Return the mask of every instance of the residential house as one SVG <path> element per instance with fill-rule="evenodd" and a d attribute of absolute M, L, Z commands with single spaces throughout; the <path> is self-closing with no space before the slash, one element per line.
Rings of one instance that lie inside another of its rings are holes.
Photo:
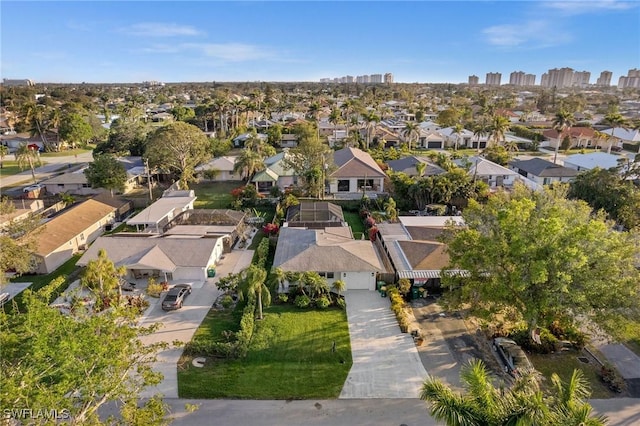
<path fill-rule="evenodd" d="M 449 224 L 464 225 L 463 219 L 459 216 L 400 216 L 398 222 L 392 223 L 381 223 L 377 225 L 379 238 L 375 239 L 380 252 L 384 253 L 385 261 L 396 274 L 396 278 L 404 278 L 409 279 L 414 287 L 424 287 L 428 290 L 439 290 L 442 269 L 449 266 L 449 258 L 445 245 L 438 240 Z"/>
<path fill-rule="evenodd" d="M 264 160 L 265 169 L 256 173 L 251 181 L 256 184 L 258 191 L 262 193 L 269 192 L 275 186 L 279 187 L 281 191 L 298 184 L 298 178 L 293 169 L 288 165 L 286 160 L 290 155 L 287 147 L 283 151 L 275 155 Z"/>
<path fill-rule="evenodd" d="M 348 226 L 345 220 L 342 208 L 338 205 L 328 202 L 311 202 L 303 201 L 297 205 L 289 207 L 286 214 L 286 223 L 288 227 L 292 227 L 314 229 L 323 229 L 327 227 L 343 227 Z"/>
<path fill-rule="evenodd" d="M 194 191 L 170 191 L 165 193 L 161 198 L 157 200 L 135 216 L 126 221 L 127 225 L 136 227 L 140 231 L 144 231 L 157 233 L 161 233 L 166 225 L 182 212 L 192 209 L 196 198 Z"/>
<path fill-rule="evenodd" d="M 237 157 L 235 156 L 223 156 L 214 158 L 207 163 L 198 166 L 195 170 L 198 176 L 204 176 L 204 172 L 207 170 L 214 170 L 217 172 L 211 181 L 238 181 L 242 180 L 240 174 L 234 171 L 234 167 Z"/>
<path fill-rule="evenodd" d="M 282 269 L 287 272 L 301 272 L 312 271 L 317 272 L 326 279 L 330 286 L 335 280 L 344 280 L 347 290 L 375 290 L 377 273 L 384 272 L 384 268 L 372 243 L 368 240 L 353 240 L 350 227 L 329 227 L 322 229 L 309 229 L 284 227 L 280 229 L 273 265 Z"/>
<path fill-rule="evenodd" d="M 440 130 L 441 126 L 437 123 L 430 120 L 420 122 L 419 127 L 422 129 L 426 131 L 431 131 L 431 132 Z"/>
<path fill-rule="evenodd" d="M 166 281 L 196 281 L 201 282 L 206 280 L 210 269 L 214 269 L 223 252 L 223 239 L 212 237 L 176 236 L 124 236 L 120 233 L 113 236 L 104 236 L 97 239 L 77 262 L 78 266 L 85 266 L 91 261 L 97 259 L 100 250 L 104 250 L 109 258 L 118 267 L 126 267 L 127 278 L 140 279 L 153 277 Z"/>
<path fill-rule="evenodd" d="M 613 140 L 611 142 L 612 147 L 622 148 L 622 143 L 629 143 L 637 145 L 635 146 L 640 146 L 640 129 L 611 128 L 601 131 L 606 134 L 611 135 Z M 638 153 L 638 150 L 633 151 Z"/>
<path fill-rule="evenodd" d="M 254 134 L 251 133 L 244 133 L 234 138 L 232 141 L 234 148 L 239 148 L 244 147 L 244 143 Z M 268 140 L 268 135 L 261 133 L 256 133 L 255 136 L 260 139 L 264 141 Z"/>
<path fill-rule="evenodd" d="M 280 147 L 285 148 L 293 148 L 297 146 L 298 144 L 298 135 L 294 133 L 283 133 L 279 142 L 278 143 Z"/>
<path fill-rule="evenodd" d="M 417 141 L 416 140 L 414 148 L 421 149 L 444 149 L 446 142 L 446 138 L 443 134 L 438 131 L 430 131 L 420 128 L 418 131 L 419 133 Z"/>
<path fill-rule="evenodd" d="M 580 148 L 596 147 L 597 143 L 595 136 L 595 130 L 590 127 L 579 127 L 575 126 L 565 130 L 561 135 L 556 129 L 548 129 L 543 131 L 543 135 L 548 143 L 549 147 L 554 148 L 562 146 L 562 140 L 566 137 L 570 137 L 570 144 L 569 148 L 577 147 Z"/>
<path fill-rule="evenodd" d="M 539 185 L 547 185 L 556 182 L 569 182 L 578 174 L 577 170 L 565 167 L 540 158 L 534 158 L 527 160 L 514 160 L 509 163 L 509 168 Z"/>
<path fill-rule="evenodd" d="M 484 181 L 493 189 L 503 187 L 512 187 L 520 175 L 516 172 L 484 158 L 475 156 L 458 159 L 453 161 L 458 166 L 468 170 L 468 174 L 475 179 Z"/>
<path fill-rule="evenodd" d="M 329 185 L 329 192 L 334 194 L 361 193 L 369 191 L 378 192 L 384 192 L 384 180 L 386 175 L 372 157 L 367 153 L 359 149 L 349 147 L 333 152 L 333 164 L 337 168 L 328 175 Z"/>
<path fill-rule="evenodd" d="M 41 182 L 44 186 L 47 193 L 52 194 L 67 193 L 73 195 L 95 195 L 107 191 L 105 188 L 92 188 L 87 179 L 84 173 L 87 167 L 83 167 L 77 170 L 68 173 L 64 173 Z M 127 157 L 118 160 L 125 168 L 127 174 L 127 178 L 124 184 L 124 194 L 139 186 L 141 179 L 146 175 L 146 169 L 142 164 L 140 158 Z"/>
<path fill-rule="evenodd" d="M 372 138 L 372 145 L 376 146 L 377 145 L 383 148 L 397 147 L 401 145 L 402 139 L 399 132 L 394 131 L 382 126 L 379 126 L 374 129 L 371 136 Z"/>
<path fill-rule="evenodd" d="M 245 221 L 246 215 L 244 212 L 227 209 L 191 209 L 181 213 L 163 228 L 163 235 L 172 236 L 185 236 L 214 237 L 222 239 L 223 249 L 224 254 L 230 252 L 238 240 L 245 237 L 249 233 L 249 228 Z"/>
<path fill-rule="evenodd" d="M 103 233 L 106 226 L 114 222 L 116 208 L 95 200 L 87 200 L 64 211 L 44 224 L 38 232 L 37 247 L 33 255 L 37 265 L 33 272 L 45 274 L 51 273 L 72 257 L 76 253 L 84 249 Z"/>
<path fill-rule="evenodd" d="M 396 172 L 402 172 L 413 177 L 418 176 L 418 172 L 416 166 L 418 164 L 425 164 L 426 166 L 422 176 L 428 176 L 439 175 L 447 172 L 439 166 L 433 163 L 428 157 L 414 156 L 409 156 L 400 159 L 387 161 L 387 164 L 389 168 Z"/>
<path fill-rule="evenodd" d="M 439 133 L 442 134 L 446 141 L 446 146 L 453 147 L 457 146 L 459 148 L 477 148 L 478 138 L 474 137 L 474 133 L 466 129 L 462 129 L 460 133 L 456 133 L 454 127 L 448 127 L 439 130 Z M 486 143 L 487 141 L 480 138 L 480 147 L 482 148 L 486 147 Z"/>
<path fill-rule="evenodd" d="M 108 192 L 104 192 L 91 198 L 93 199 L 107 205 L 111 206 L 115 208 L 115 221 L 120 222 L 127 217 L 134 211 L 134 207 L 132 202 L 127 200 L 123 199 L 116 195 L 112 195 Z"/>
<path fill-rule="evenodd" d="M 620 164 L 620 160 L 625 160 L 625 158 L 621 156 L 602 152 L 592 152 L 585 154 L 576 154 L 567 156 L 564 161 L 564 166 L 579 171 L 590 170 L 598 167 L 607 170 L 611 168 L 618 167 Z"/>

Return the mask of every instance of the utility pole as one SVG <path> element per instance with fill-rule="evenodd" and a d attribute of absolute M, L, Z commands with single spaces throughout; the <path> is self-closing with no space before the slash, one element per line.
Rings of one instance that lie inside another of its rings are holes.
<path fill-rule="evenodd" d="M 145 159 L 145 166 L 147 173 L 147 177 L 149 193 L 150 201 L 153 202 L 152 186 L 151 181 L 151 172 L 149 166 L 148 159 Z"/>

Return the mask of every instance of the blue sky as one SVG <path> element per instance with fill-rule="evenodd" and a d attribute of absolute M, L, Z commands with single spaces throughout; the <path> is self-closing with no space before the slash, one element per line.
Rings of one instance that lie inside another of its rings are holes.
<path fill-rule="evenodd" d="M 1 26 L 0 75 L 4 78 L 30 78 L 38 82 L 139 82 L 150 79 L 168 82 L 194 81 L 317 81 L 321 78 L 392 72 L 398 82 L 462 83 L 474 73 L 483 83 L 487 72 L 502 72 L 502 83 L 508 83 L 510 72 L 521 71 L 535 74 L 538 85 L 541 74 L 551 68 L 570 67 L 577 71 L 590 71 L 592 84 L 603 70 L 613 71 L 613 84 L 630 69 L 640 67 L 640 3 L 633 1 L 342 1 L 225 2 L 219 1 L 178 2 L 174 1 L 100 1 L 42 2 L 1 0 L 0 4 Z"/>

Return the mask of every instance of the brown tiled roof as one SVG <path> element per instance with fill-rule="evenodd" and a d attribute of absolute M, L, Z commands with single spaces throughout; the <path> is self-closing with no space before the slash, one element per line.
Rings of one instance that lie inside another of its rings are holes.
<path fill-rule="evenodd" d="M 69 241 L 76 236 L 80 234 L 92 225 L 115 211 L 115 208 L 106 204 L 90 199 L 60 214 L 45 224 L 43 230 L 38 239 L 38 246 L 36 253 L 40 255 L 45 256 Z"/>
<path fill-rule="evenodd" d="M 413 270 L 439 270 L 449 265 L 449 257 L 446 252 L 446 245 L 433 242 L 405 240 L 396 242 L 400 245 L 405 256 L 409 262 Z"/>
<path fill-rule="evenodd" d="M 359 149 L 349 147 L 334 152 L 333 159 L 335 164 L 338 168 L 330 176 L 335 178 L 344 177 L 385 177 L 386 175 L 372 157 L 367 153 Z"/>

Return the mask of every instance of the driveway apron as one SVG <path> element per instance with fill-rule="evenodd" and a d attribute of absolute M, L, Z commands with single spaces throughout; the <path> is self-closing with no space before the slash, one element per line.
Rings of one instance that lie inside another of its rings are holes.
<path fill-rule="evenodd" d="M 422 363 L 415 345 L 410 334 L 401 333 L 396 319 L 390 308 L 389 298 L 382 298 L 378 292 L 362 290 L 348 290 L 345 294 L 353 363 L 340 395 L 340 399 L 367 398 L 418 398 L 422 383 L 428 375 Z"/>

